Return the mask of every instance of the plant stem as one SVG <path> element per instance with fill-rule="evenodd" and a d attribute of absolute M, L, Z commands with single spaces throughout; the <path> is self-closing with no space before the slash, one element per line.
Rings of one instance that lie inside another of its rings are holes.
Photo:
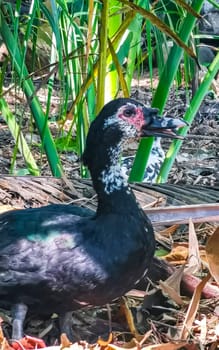
<path fill-rule="evenodd" d="M 167 61 L 164 67 L 163 73 L 161 75 L 154 97 L 152 101 L 152 106 L 158 108 L 162 114 L 166 102 L 174 79 L 183 53 L 183 49 L 175 44 L 174 44 L 170 51 Z M 130 182 L 135 181 L 142 181 L 149 156 L 152 146 L 153 142 L 153 138 L 146 139 L 142 139 L 139 145 L 130 175 L 129 180 Z M 196 18 L 191 13 L 187 13 L 187 15 L 183 23 L 180 31 L 179 36 L 186 44 L 191 34 L 193 28 L 195 24 Z M 204 0 L 193 0 L 191 8 L 192 7 L 196 12 L 200 12 Z"/>
<path fill-rule="evenodd" d="M 219 69 L 219 52 L 209 67 L 208 71 L 205 76 L 202 82 L 196 92 L 191 102 L 189 107 L 185 113 L 184 120 L 191 124 L 193 121 L 207 92 L 213 80 Z M 162 183 L 167 181 L 168 176 L 177 154 L 182 144 L 183 140 L 178 139 L 173 141 L 166 155 L 166 157 L 157 180 L 157 182 Z M 185 136 L 190 126 L 187 126 L 182 129 L 179 132 L 180 135 Z"/>
<path fill-rule="evenodd" d="M 107 58 L 107 53 L 108 33 L 108 29 L 109 7 L 109 0 L 107 0 L 102 2 L 101 20 L 100 29 L 100 45 L 99 60 L 98 75 L 97 92 L 98 100 L 97 98 L 96 113 L 98 114 L 102 107 L 103 107 L 105 100 L 105 78 L 106 74 Z"/>
<path fill-rule="evenodd" d="M 30 78 L 26 78 L 28 75 L 28 71 L 25 64 L 22 66 L 22 62 L 21 55 L 19 51 L 17 43 L 15 41 L 14 37 L 7 24 L 4 17 L 3 13 L 1 13 L 1 21 L 0 32 L 2 36 L 3 40 L 6 45 L 14 64 L 15 69 L 22 80 L 22 87 L 25 94 L 34 118 L 41 137 L 43 147 L 44 147 L 51 170 L 54 176 L 61 177 L 62 173 L 62 168 L 60 160 L 52 137 L 50 131 L 46 122 L 45 116 L 42 109 L 37 97 L 35 94 L 35 89 L 32 81 Z M 21 66 L 23 71 L 21 73 Z"/>

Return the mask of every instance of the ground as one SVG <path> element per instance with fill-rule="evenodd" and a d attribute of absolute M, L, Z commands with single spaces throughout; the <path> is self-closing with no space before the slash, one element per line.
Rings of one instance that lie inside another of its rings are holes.
<path fill-rule="evenodd" d="M 185 139 L 176 161 L 173 167 L 168 180 L 169 183 L 193 184 L 201 184 L 215 186 L 219 186 L 219 164 L 218 160 L 219 146 L 219 78 L 214 84 L 214 89 L 209 92 L 204 101 L 191 127 L 189 134 Z M 18 120 L 22 123 L 24 132 L 27 138 L 32 140 L 36 143 L 40 142 L 39 138 L 35 129 L 30 133 L 29 121 L 30 119 L 25 99 L 21 94 L 15 93 L 13 89 L 5 96 L 13 112 L 15 109 Z M 7 174 L 10 172 L 14 149 L 14 141 L 6 124 L 0 118 L 0 174 Z M 174 117 L 183 117 L 188 105 L 187 101 L 185 87 L 177 89 L 173 89 L 166 104 L 165 113 L 169 114 Z M 152 97 L 149 80 L 147 77 L 147 71 L 140 80 L 134 79 L 131 96 L 144 103 L 150 105 Z M 67 178 L 74 178 L 80 176 L 79 171 L 80 165 L 78 155 L 67 152 L 61 155 L 61 157 Z M 51 109 L 51 119 L 58 115 L 59 111 L 59 102 L 58 93 L 54 92 Z M 25 168 L 22 157 L 18 155 L 16 161 L 14 169 L 14 174 L 25 174 Z M 41 163 L 42 175 L 50 175 L 50 171 L 44 156 Z M 46 92 L 42 89 L 38 91 L 38 96 L 44 106 Z M 41 161 L 38 147 L 32 150 L 36 160 Z M 50 124 L 53 134 L 57 135 L 58 130 L 56 122 Z M 167 150 L 170 143 L 168 140 L 162 140 L 162 144 L 165 151 Z M 131 148 L 127 152 L 134 154 L 137 144 L 131 144 Z M 155 87 L 157 81 L 155 77 L 154 81 Z"/>
<path fill-rule="evenodd" d="M 159 309 L 155 306 L 153 312 L 147 310 L 148 298 L 144 298 L 142 292 L 138 292 L 122 302 L 122 307 L 118 302 L 112 305 L 112 327 L 114 331 L 114 350 L 122 344 L 131 348 L 142 348 L 141 342 L 142 338 L 138 333 L 144 334 L 146 344 L 170 343 L 180 339 L 178 326 L 182 326 L 189 304 L 193 307 L 199 307 L 199 311 L 193 323 L 190 340 L 192 340 L 193 348 L 197 350 L 199 341 L 207 349 L 215 349 L 218 345 L 219 332 L 217 331 L 218 323 L 218 294 L 213 295 L 217 289 L 212 289 L 208 299 L 203 299 L 200 304 L 198 299 L 192 303 L 191 294 L 182 296 L 183 304 L 179 305 L 179 301 L 173 291 L 163 285 L 162 290 L 169 297 L 157 296 Z M 219 97 L 211 92 L 206 97 L 186 139 L 185 140 L 169 177 L 169 184 L 190 184 L 209 185 L 216 189 L 219 185 L 219 168 L 218 155 L 219 149 L 218 145 L 219 135 Z M 106 308 L 92 308 L 92 309 L 74 314 L 75 333 L 80 333 L 80 337 L 90 342 L 95 342 L 99 333 L 106 339 L 109 332 L 108 312 Z M 188 236 L 192 229 L 187 226 L 178 228 L 166 229 L 158 232 L 159 250 L 163 247 L 168 250 L 175 245 L 177 252 L 171 251 L 169 255 L 172 260 L 170 269 L 176 265 L 181 266 L 185 263 L 189 250 Z M 14 149 L 14 142 L 5 123 L 1 118 L 0 123 L 0 174 L 6 174 L 10 172 Z M 27 334 L 34 334 L 42 338 L 44 334 L 50 345 L 57 341 L 57 323 L 55 319 L 43 320 L 35 319 L 28 323 L 26 330 Z M 34 128 L 32 134 L 27 130 L 29 115 L 24 113 L 27 109 L 25 100 L 19 93 L 19 100 L 12 90 L 6 97 L 12 110 L 16 110 L 16 115 L 22 115 L 23 128 L 27 131 L 27 137 L 31 138 L 38 144 L 39 138 Z M 187 107 L 184 87 L 177 90 L 173 90 L 164 112 L 177 117 L 182 117 Z M 78 179 L 80 166 L 77 155 L 65 152 L 61 156 L 66 176 L 70 179 Z M 132 89 L 132 96 L 148 105 L 151 101 L 151 93 L 149 87 L 149 81 L 146 77 L 139 81 L 135 79 Z M 216 228 L 215 224 L 196 225 L 196 231 L 199 241 L 205 246 L 208 238 L 212 235 Z M 22 156 L 16 158 L 15 174 L 20 175 L 25 167 Z M 54 95 L 52 101 L 51 118 L 58 113 L 59 98 Z M 46 159 L 42 158 L 42 176 L 51 175 Z M 10 320 L 5 312 L 1 316 L 9 322 L 3 327 L 6 337 L 10 329 Z M 134 345 L 128 342 L 133 336 L 130 332 L 130 327 L 134 327 L 135 338 L 139 341 Z M 35 147 L 32 152 L 40 163 L 39 147 Z M 51 127 L 53 134 L 57 134 L 57 122 L 52 122 Z M 43 103 L 45 93 L 42 88 L 37 94 Z M 201 280 L 206 273 L 205 265 L 198 273 Z M 164 140 L 162 144 L 166 151 L 168 148 L 169 142 Z M 133 143 L 128 152 L 133 153 L 137 145 Z M 216 93 L 218 94 L 218 82 L 216 82 Z M 154 334 L 148 334 L 147 330 L 152 330 Z M 9 200 L 9 204 L 14 204 L 13 199 Z M 189 348 L 188 342 L 183 348 Z M 211 289 L 212 283 L 207 286 Z M 154 300 L 148 304 L 154 304 Z M 142 311 L 142 301 L 144 306 Z"/>
<path fill-rule="evenodd" d="M 191 127 L 188 135 L 185 139 L 169 177 L 168 182 L 171 183 L 192 184 L 201 184 L 219 186 L 219 126 L 219 78 L 215 82 L 214 89 L 206 96 L 196 117 Z M 165 108 L 165 113 L 173 116 L 182 118 L 188 106 L 185 89 L 182 86 L 181 88 L 172 90 Z M 149 105 L 151 101 L 151 93 L 149 87 L 149 81 L 147 77 L 144 79 L 136 80 L 132 89 L 132 96 Z M 164 150 L 168 149 L 169 142 L 165 140 L 161 140 Z M 156 87 L 156 78 L 154 81 Z M 191 97 L 191 91 L 189 93 Z"/>

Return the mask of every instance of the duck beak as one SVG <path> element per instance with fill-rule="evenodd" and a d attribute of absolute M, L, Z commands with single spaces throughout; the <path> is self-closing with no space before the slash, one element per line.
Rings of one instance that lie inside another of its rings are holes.
<path fill-rule="evenodd" d="M 169 116 L 161 117 L 158 114 L 158 110 L 154 108 L 143 108 L 144 119 L 145 121 L 144 125 L 142 126 L 141 133 L 141 137 L 151 136 L 166 137 L 174 138 L 179 139 L 183 139 L 182 135 L 177 135 L 177 130 L 188 125 L 189 124 L 181 119 L 175 119 Z"/>

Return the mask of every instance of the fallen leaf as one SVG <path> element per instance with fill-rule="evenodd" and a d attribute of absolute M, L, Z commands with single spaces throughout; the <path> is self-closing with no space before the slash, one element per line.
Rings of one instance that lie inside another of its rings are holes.
<path fill-rule="evenodd" d="M 182 339 L 186 339 L 192 327 L 196 314 L 198 309 L 202 291 L 205 285 L 211 277 L 209 273 L 198 285 L 195 290 L 192 298 L 189 305 L 185 318 L 183 326 L 181 332 L 180 338 Z"/>
<path fill-rule="evenodd" d="M 109 345 L 111 342 L 112 344 L 113 338 L 113 337 L 112 333 L 110 333 L 107 341 L 104 340 L 100 338 L 98 339 L 97 344 L 101 346 L 101 347 L 105 347 Z"/>
<path fill-rule="evenodd" d="M 219 338 L 219 322 L 216 326 L 215 331 L 215 335 L 216 333 L 218 340 Z"/>
<path fill-rule="evenodd" d="M 185 273 L 193 274 L 197 272 L 201 267 L 201 262 L 199 250 L 199 245 L 193 222 L 192 223 L 192 219 L 190 219 L 189 222 L 189 248 L 188 265 L 185 269 Z"/>
<path fill-rule="evenodd" d="M 184 270 L 184 265 L 183 265 L 178 268 L 176 268 L 176 269 L 172 275 L 165 280 L 166 283 L 170 286 L 179 294 L 180 294 L 180 290 L 181 282 L 183 276 Z"/>
<path fill-rule="evenodd" d="M 136 338 L 132 338 L 131 341 L 127 342 L 124 343 L 122 348 L 125 349 L 132 349 L 136 347 L 136 343 L 141 348 L 142 346 L 147 340 L 151 335 L 152 334 L 152 330 L 150 330 L 143 335 L 139 335 L 137 339 Z"/>
<path fill-rule="evenodd" d="M 70 343 L 70 341 L 65 333 L 62 333 L 60 339 L 61 337 L 61 349 L 68 348 L 69 348 L 72 343 L 71 341 Z"/>
<path fill-rule="evenodd" d="M 184 342 L 173 343 L 169 342 L 169 343 L 160 344 L 150 345 L 152 346 L 143 347 L 142 350 L 175 350 L 183 348 L 186 348 L 186 343 Z"/>
<path fill-rule="evenodd" d="M 175 225 L 173 225 L 164 229 L 165 230 L 160 230 L 159 233 L 162 237 L 162 235 L 168 237 L 174 234 L 179 227 L 181 225 L 177 224 Z"/>
<path fill-rule="evenodd" d="M 32 349 L 37 349 L 46 348 L 46 346 L 45 342 L 41 339 L 39 338 L 26 335 L 21 339 L 17 341 L 13 341 L 12 344 L 13 349 L 17 350 Z"/>
<path fill-rule="evenodd" d="M 209 268 L 211 274 L 214 278 L 217 283 L 219 283 L 219 227 L 218 227 L 213 234 L 209 239 L 206 245 L 206 255 Z"/>
<path fill-rule="evenodd" d="M 200 329 L 200 337 L 199 337 L 201 344 L 206 344 L 207 332 L 207 322 L 205 314 L 202 319 L 199 323 Z"/>
<path fill-rule="evenodd" d="M 49 346 L 44 348 L 43 350 L 61 350 L 61 347 L 58 345 L 54 345 L 56 346 Z M 23 350 L 25 350 L 24 347 Z"/>
<path fill-rule="evenodd" d="M 132 314 L 130 310 L 125 297 L 124 298 L 123 296 L 122 301 L 120 305 L 120 308 L 126 319 L 130 332 L 136 337 L 140 336 L 139 335 L 139 334 L 135 326 L 135 325 Z"/>
<path fill-rule="evenodd" d="M 176 243 L 178 244 L 173 244 L 171 252 L 165 256 L 161 257 L 167 261 L 175 264 L 185 264 L 186 260 L 187 262 L 188 254 L 188 245 L 183 243 L 184 244 Z"/>
<path fill-rule="evenodd" d="M 125 296 L 129 297 L 140 298 L 144 298 L 147 294 L 147 292 L 141 290 L 133 289 L 132 290 L 126 293 Z"/>
<path fill-rule="evenodd" d="M 187 343 L 182 341 L 174 343 L 163 343 L 151 345 L 143 346 L 140 347 L 141 350 L 176 350 L 181 348 L 186 347 Z M 124 347 L 120 347 L 113 344 L 110 344 L 109 347 L 109 349 L 116 350 L 120 350 L 124 349 Z M 132 350 L 137 350 L 140 348 L 137 346 L 134 347 L 129 349 Z"/>
<path fill-rule="evenodd" d="M 183 264 L 180 268 L 176 269 L 172 275 L 167 279 L 164 281 L 159 281 L 159 284 L 161 289 L 164 293 L 168 294 L 169 297 L 179 305 L 181 305 L 184 303 L 180 295 L 180 286 L 183 274 L 184 269 L 184 265 Z"/>
<path fill-rule="evenodd" d="M 182 305 L 183 304 L 183 300 L 181 298 L 171 286 L 168 286 L 168 284 L 162 281 L 159 282 L 160 286 L 160 287 L 165 294 L 169 294 L 167 295 L 175 302 L 179 305 Z"/>

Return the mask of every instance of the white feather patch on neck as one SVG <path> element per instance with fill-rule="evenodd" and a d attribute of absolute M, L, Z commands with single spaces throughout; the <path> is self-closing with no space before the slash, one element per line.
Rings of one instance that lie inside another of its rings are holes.
<path fill-rule="evenodd" d="M 104 190 L 106 194 L 110 194 L 114 191 L 119 190 L 123 188 L 128 186 L 127 178 L 124 175 L 123 168 L 122 170 L 121 165 L 119 161 L 119 157 L 121 152 L 122 142 L 120 142 L 114 147 L 110 147 L 108 151 L 110 161 L 108 166 L 106 166 L 106 168 L 102 170 L 100 177 L 101 182 L 104 184 Z"/>
<path fill-rule="evenodd" d="M 128 184 L 127 179 L 124 178 L 123 173 L 121 170 L 121 168 L 120 164 L 112 164 L 106 169 L 104 169 L 101 173 L 101 180 L 104 185 L 104 190 L 106 194 L 110 194 L 115 191 L 120 190 L 123 188 L 128 186 Z"/>

